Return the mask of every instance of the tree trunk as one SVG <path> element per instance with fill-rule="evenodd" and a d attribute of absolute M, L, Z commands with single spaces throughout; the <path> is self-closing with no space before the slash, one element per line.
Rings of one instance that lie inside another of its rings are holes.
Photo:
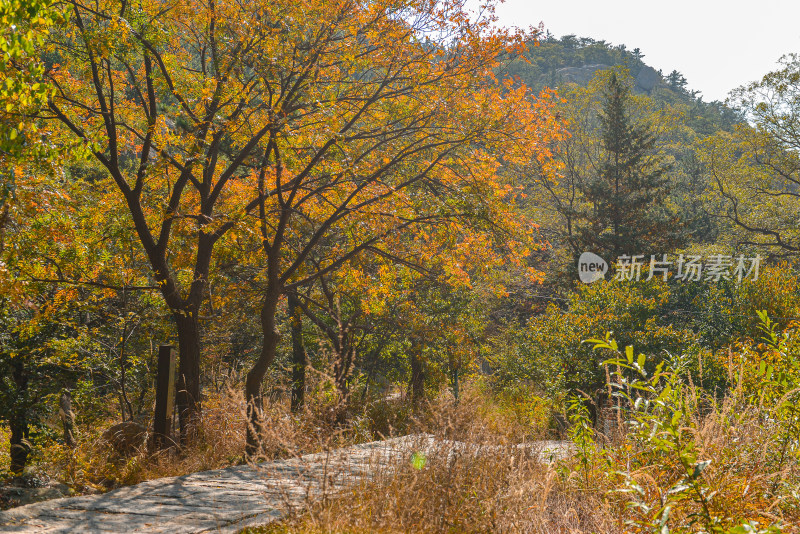
<path fill-rule="evenodd" d="M 196 313 L 176 313 L 172 314 L 177 328 L 179 354 L 177 387 L 176 392 L 176 405 L 178 409 L 181 445 L 185 445 L 189 442 L 196 431 L 201 413 L 200 384 L 200 333 Z"/>
<path fill-rule="evenodd" d="M 18 404 L 13 411 L 9 421 L 9 425 L 11 433 L 9 444 L 10 466 L 10 472 L 16 476 L 21 475 L 27 463 L 30 447 L 28 441 L 29 428 L 28 423 L 28 375 L 22 365 L 18 363 L 13 365 L 12 376 L 15 385 Z"/>
<path fill-rule="evenodd" d="M 263 428 L 263 409 L 262 386 L 263 380 L 269 367 L 275 359 L 276 351 L 280 337 L 276 329 L 275 318 L 278 302 L 282 291 L 274 282 L 266 292 L 261 312 L 261 322 L 263 338 L 262 347 L 259 357 L 247 375 L 245 386 L 245 394 L 247 406 L 247 421 L 245 454 L 249 458 L 254 458 L 258 455 Z"/>
<path fill-rule="evenodd" d="M 302 321 L 301 310 L 296 295 L 292 293 L 288 297 L 288 302 L 291 324 L 292 352 L 292 380 L 291 403 L 291 411 L 296 412 L 302 409 L 304 402 L 304 396 L 306 384 L 306 368 L 308 364 L 302 336 Z"/>
<path fill-rule="evenodd" d="M 422 361 L 416 353 L 413 353 L 410 358 L 411 372 L 409 387 L 413 404 L 418 405 L 423 401 L 425 396 L 424 383 L 424 369 Z"/>
<path fill-rule="evenodd" d="M 349 406 L 350 396 L 350 378 L 355 351 L 355 348 L 349 346 L 349 341 L 344 336 L 339 348 L 340 352 L 336 354 L 337 361 L 334 367 L 334 371 L 335 385 L 339 394 L 339 400 L 336 412 L 336 421 L 337 425 L 344 425 L 347 420 L 347 414 Z"/>
<path fill-rule="evenodd" d="M 28 427 L 26 419 L 23 414 L 22 416 L 13 418 L 9 421 L 9 425 L 11 432 L 9 444 L 10 462 L 10 471 L 13 475 L 18 476 L 22 474 L 27 462 L 30 449 L 28 442 Z"/>

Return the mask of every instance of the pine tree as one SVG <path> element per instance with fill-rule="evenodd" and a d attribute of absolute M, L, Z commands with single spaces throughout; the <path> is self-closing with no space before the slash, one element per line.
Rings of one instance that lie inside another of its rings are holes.
<path fill-rule="evenodd" d="M 631 98 L 629 89 L 612 74 L 609 81 L 600 118 L 601 140 L 605 155 L 594 179 L 589 182 L 584 195 L 593 208 L 585 215 L 589 224 L 580 231 L 584 249 L 607 255 L 612 260 L 622 254 L 646 254 L 669 251 L 658 248 L 670 246 L 672 232 L 668 224 L 676 222 L 662 213 L 659 205 L 669 193 L 667 168 L 658 152 L 656 137 L 648 126 L 632 120 L 628 110 Z"/>
<path fill-rule="evenodd" d="M 688 83 L 685 77 L 677 70 L 673 70 L 667 77 L 666 81 L 670 88 L 677 91 L 682 92 L 686 92 L 686 87 Z"/>

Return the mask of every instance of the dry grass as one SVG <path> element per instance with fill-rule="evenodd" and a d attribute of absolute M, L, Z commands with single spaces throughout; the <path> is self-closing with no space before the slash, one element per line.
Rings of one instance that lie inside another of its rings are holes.
<path fill-rule="evenodd" d="M 653 532 L 664 504 L 670 504 L 669 532 L 727 532 L 746 521 L 758 522 L 758 528 L 780 524 L 781 532 L 800 533 L 800 466 L 796 435 L 787 435 L 785 423 L 737 392 L 717 403 L 701 399 L 697 389 L 687 388 L 681 404 L 686 410 L 681 423 L 682 446 L 699 460 L 712 460 L 698 480 L 707 497 L 705 505 L 692 491 L 674 492 L 686 475 L 679 452 L 630 431 L 604 447 L 592 430 L 574 421 L 573 433 L 583 428 L 589 442 L 568 458 L 552 463 L 543 462 L 531 448 L 517 445 L 554 437 L 544 418 L 529 413 L 550 409 L 538 400 L 527 400 L 522 396 L 497 399 L 478 386 L 466 386 L 459 403 L 444 394 L 413 414 L 404 398 L 374 401 L 352 406 L 350 425 L 338 425 L 336 401 L 322 390 L 308 398 L 308 406 L 300 415 L 288 412 L 288 399 L 273 399 L 265 413 L 262 457 L 270 459 L 328 450 L 393 434 L 424 432 L 436 436 L 438 445 L 409 461 L 408 457 L 374 472 L 372 477 L 339 494 L 308 501 L 306 510 L 255 532 L 473 532 L 592 533 Z M 71 451 L 55 445 L 44 452 L 50 472 L 80 489 L 100 489 L 240 463 L 244 442 L 244 401 L 238 393 L 231 392 L 207 400 L 197 441 L 179 455 L 150 458 L 143 451 L 128 458 L 118 458 L 95 438 L 82 433 L 79 447 Z M 708 529 L 707 514 L 720 529 Z"/>
<path fill-rule="evenodd" d="M 477 454 L 444 445 L 425 455 L 425 465 L 402 462 L 395 470 L 378 473 L 373 481 L 359 485 L 334 499 L 311 505 L 307 513 L 259 531 L 268 533 L 303 532 L 525 532 L 537 533 L 618 532 L 617 523 L 608 512 L 608 508 L 597 494 L 575 491 L 561 482 L 556 471 L 521 449 L 505 447 Z"/>
<path fill-rule="evenodd" d="M 79 492 L 103 491 L 123 485 L 129 485 L 156 478 L 180 475 L 244 463 L 245 429 L 245 402 L 241 390 L 235 389 L 205 398 L 196 436 L 189 445 L 176 452 L 150 455 L 144 446 L 130 455 L 120 456 L 102 438 L 103 431 L 118 421 L 111 421 L 92 429 L 79 428 L 77 448 L 70 449 L 55 441 L 43 444 L 35 452 L 35 469 L 50 478 L 66 483 Z M 380 438 L 406 430 L 408 415 L 401 405 L 402 399 L 353 405 L 353 415 L 347 425 L 338 424 L 336 400 L 321 389 L 308 396 L 305 409 L 299 413 L 290 413 L 287 399 L 279 397 L 266 399 L 259 461 L 285 458 L 333 449 Z"/>
<path fill-rule="evenodd" d="M 800 466 L 796 449 L 779 462 L 782 425 L 735 396 L 699 411 L 697 397 L 687 399 L 687 406 L 694 406 L 683 431 L 687 449 L 694 449 L 699 460 L 713 460 L 700 479 L 699 488 L 707 498 L 709 518 L 704 518 L 703 503 L 692 491 L 676 492 L 675 487 L 686 476 L 677 451 L 665 450 L 630 433 L 601 448 L 595 435 L 583 451 L 551 464 L 514 443 L 536 437 L 536 429 L 515 423 L 514 410 L 497 404 L 473 389 L 458 405 L 439 398 L 417 427 L 440 438 L 437 448 L 411 460 L 407 457 L 340 494 L 308 503 L 308 510 L 252 532 L 269 533 L 458 532 L 593 533 L 656 532 L 663 505 L 670 503 L 669 532 L 752 532 L 735 528 L 752 521 L 754 533 L 771 526 L 770 532 L 800 533 Z"/>
<path fill-rule="evenodd" d="M 178 452 L 150 455 L 144 445 L 130 454 L 122 455 L 113 450 L 102 437 L 103 432 L 113 421 L 95 428 L 79 428 L 77 445 L 73 450 L 60 443 L 52 442 L 43 446 L 35 455 L 42 459 L 35 467 L 51 477 L 69 485 L 79 492 L 103 491 L 123 485 L 135 484 L 150 479 L 168 476 L 174 476 L 231 465 L 240 461 L 244 443 L 244 419 L 238 406 L 240 399 L 236 394 L 227 393 L 206 399 L 203 413 L 197 429 L 197 434 L 191 445 Z"/>
<path fill-rule="evenodd" d="M 526 426 L 515 415 L 516 410 L 497 404 L 474 388 L 469 388 L 458 404 L 447 398 L 438 398 L 420 418 L 416 429 L 438 436 L 437 446 L 416 455 L 412 461 L 406 458 L 389 467 L 376 472 L 371 480 L 362 482 L 341 494 L 318 502 L 310 502 L 307 511 L 276 524 L 252 531 L 264 533 L 325 532 L 345 533 L 378 532 L 518 532 L 543 533 L 622 532 L 599 491 L 586 491 L 563 479 L 554 465 L 543 462 L 533 448 L 516 446 L 535 437 L 546 438 L 547 428 Z"/>

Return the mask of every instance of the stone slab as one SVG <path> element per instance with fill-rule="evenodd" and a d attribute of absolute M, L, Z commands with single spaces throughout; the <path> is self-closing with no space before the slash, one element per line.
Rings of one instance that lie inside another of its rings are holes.
<path fill-rule="evenodd" d="M 190 534 L 211 533 L 234 534 L 246 527 L 262 525 L 281 518 L 291 509 L 303 508 L 310 499 L 320 498 L 323 493 L 335 492 L 396 464 L 398 458 L 416 451 L 431 449 L 443 445 L 448 451 L 462 450 L 476 454 L 494 448 L 436 439 L 428 435 L 415 435 L 368 443 L 287 460 L 282 460 L 251 466 L 239 466 L 153 480 L 98 495 L 63 498 L 23 506 L 0 512 L 0 533 L 37 534 L 107 533 L 156 534 Z M 541 442 L 524 445 L 545 461 L 552 461 L 569 453 L 570 447 L 563 442 Z"/>

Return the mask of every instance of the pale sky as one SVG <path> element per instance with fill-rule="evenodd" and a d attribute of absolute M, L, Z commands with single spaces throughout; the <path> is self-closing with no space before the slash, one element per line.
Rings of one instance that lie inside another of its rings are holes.
<path fill-rule="evenodd" d="M 496 9 L 502 25 L 524 27 L 537 26 L 541 20 L 555 37 L 571 34 L 607 41 L 614 45 L 624 44 L 631 50 L 638 47 L 643 54 L 645 63 L 667 74 L 676 68 L 688 79 L 688 88 L 701 91 L 704 101 L 724 100 L 730 90 L 761 77 L 776 68 L 778 59 L 783 55 L 792 52 L 800 53 L 800 0 L 759 0 L 755 2 L 706 0 L 679 0 L 656 2 L 644 0 L 551 0 L 547 1 L 508 0 Z"/>

